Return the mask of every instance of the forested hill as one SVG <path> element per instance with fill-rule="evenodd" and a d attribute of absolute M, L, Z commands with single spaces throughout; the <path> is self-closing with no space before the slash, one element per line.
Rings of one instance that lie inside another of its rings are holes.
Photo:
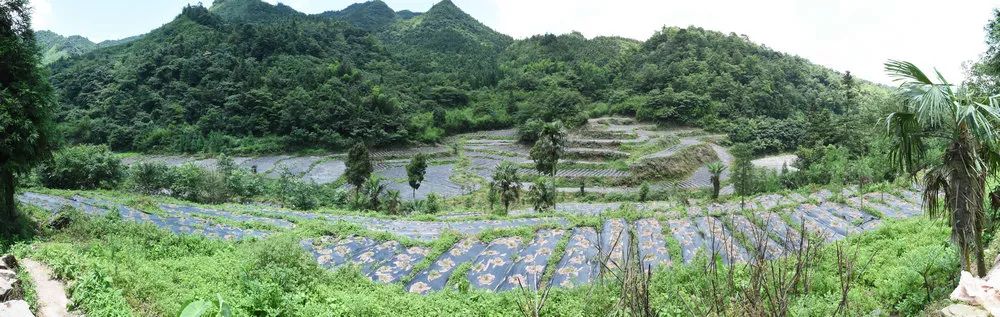
<path fill-rule="evenodd" d="M 579 34 L 541 35 L 517 41 L 493 30 L 445 0 L 423 13 L 396 11 L 378 0 L 316 15 L 303 14 L 283 5 L 271 5 L 259 0 L 216 0 L 210 8 L 188 6 L 172 21 L 135 40 L 51 63 L 52 82 L 60 93 L 58 119 L 67 143 L 108 143 L 113 149 L 158 152 L 269 152 L 340 148 L 357 139 L 380 145 L 416 142 L 433 142 L 450 133 L 489 128 L 507 127 L 535 119 L 581 123 L 586 117 L 616 113 L 665 122 L 691 123 L 721 130 L 729 129 L 733 120 L 760 117 L 794 123 L 802 121 L 802 112 L 826 109 L 837 114 L 850 106 L 841 75 L 805 60 L 774 51 L 741 37 L 695 28 L 665 28 L 645 42 L 613 37 L 586 38 Z"/>
<path fill-rule="evenodd" d="M 97 44 L 84 37 L 76 35 L 68 36 L 63 36 L 50 31 L 43 30 L 35 32 L 36 41 L 42 56 L 42 63 L 47 64 L 63 58 L 78 56 L 97 49 Z"/>
<path fill-rule="evenodd" d="M 99 43 L 95 43 L 84 37 L 77 35 L 63 36 L 51 31 L 43 30 L 35 32 L 36 43 L 39 48 L 42 58 L 42 63 L 47 65 L 64 58 L 76 57 L 85 54 L 102 47 L 108 47 L 126 43 L 134 40 L 142 36 L 134 36 L 116 40 L 107 40 Z"/>

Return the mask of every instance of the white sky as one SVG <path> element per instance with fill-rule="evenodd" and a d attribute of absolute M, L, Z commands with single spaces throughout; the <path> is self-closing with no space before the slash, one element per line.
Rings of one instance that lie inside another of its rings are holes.
<path fill-rule="evenodd" d="M 966 0 L 952 1 L 906 0 L 682 0 L 452 0 L 461 8 L 487 25 L 503 33 L 519 38 L 545 33 L 564 33 L 576 30 L 589 37 L 601 35 L 617 35 L 643 40 L 664 26 L 698 26 L 708 29 L 748 35 L 753 41 L 783 52 L 795 54 L 840 71 L 849 70 L 861 78 L 889 84 L 882 65 L 887 59 L 901 59 L 911 61 L 924 68 L 936 67 L 952 82 L 964 78 L 962 63 L 977 58 L 985 49 L 984 28 L 992 16 L 992 9 L 1000 6 L 1000 0 Z M 49 29 L 64 35 L 79 34 L 96 41 L 119 38 L 144 33 L 172 19 L 184 4 L 199 2 L 191 0 L 31 0 L 35 8 L 34 19 L 35 29 Z M 272 3 L 282 2 L 300 11 L 311 13 L 342 9 L 356 0 L 265 0 Z M 437 0 L 384 0 L 396 10 L 426 11 Z"/>

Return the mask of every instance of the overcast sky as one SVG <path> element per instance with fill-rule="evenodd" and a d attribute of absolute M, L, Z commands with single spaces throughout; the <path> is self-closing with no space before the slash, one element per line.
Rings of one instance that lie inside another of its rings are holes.
<path fill-rule="evenodd" d="M 849 70 L 862 78 L 889 84 L 881 66 L 888 58 L 909 60 L 924 68 L 937 67 L 952 82 L 964 78 L 962 63 L 975 59 L 985 50 L 984 27 L 991 18 L 993 8 L 1000 7 L 1000 0 L 931 1 L 927 0 L 683 0 L 452 0 L 462 9 L 492 28 L 518 38 L 539 34 L 578 31 L 589 37 L 604 35 L 617 35 L 643 40 L 664 26 L 699 26 L 708 29 L 748 35 L 752 40 L 783 52 L 795 54 L 840 71 Z M 185 4 L 200 2 L 188 0 L 31 0 L 35 8 L 34 25 L 36 29 L 49 29 L 64 35 L 81 34 L 96 42 L 145 33 L 171 20 Z M 342 9 L 356 0 L 265 0 L 272 3 L 282 2 L 302 12 L 313 13 Z M 384 0 L 396 10 L 425 11 L 438 0 Z"/>

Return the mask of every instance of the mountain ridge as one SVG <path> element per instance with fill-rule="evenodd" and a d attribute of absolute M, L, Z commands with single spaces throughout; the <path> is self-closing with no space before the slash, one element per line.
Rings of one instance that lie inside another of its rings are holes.
<path fill-rule="evenodd" d="M 310 15 L 257 0 L 216 0 L 211 8 L 187 6 L 174 20 L 125 45 L 101 48 L 51 64 L 52 81 L 60 93 L 60 116 L 69 142 L 108 143 L 113 149 L 164 152 L 220 151 L 237 152 L 275 152 L 313 148 L 341 148 L 358 139 L 378 144 L 437 142 L 447 134 L 520 125 L 532 120 L 562 120 L 574 126 L 589 116 L 614 113 L 643 119 L 729 129 L 729 123 L 741 117 L 767 116 L 779 120 L 799 120 L 797 114 L 818 105 L 836 112 L 845 108 L 837 72 L 748 41 L 744 37 L 696 28 L 664 28 L 644 42 L 614 36 L 587 38 L 579 33 L 539 35 L 517 40 L 490 28 L 448 1 L 438 2 L 426 12 L 406 18 L 379 0 L 354 4 L 342 10 Z"/>

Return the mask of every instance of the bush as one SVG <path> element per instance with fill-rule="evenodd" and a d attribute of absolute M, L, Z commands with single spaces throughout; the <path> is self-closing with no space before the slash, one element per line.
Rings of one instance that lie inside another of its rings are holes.
<path fill-rule="evenodd" d="M 105 146 L 98 146 L 84 145 L 65 148 L 54 153 L 52 159 L 40 165 L 37 170 L 40 181 L 45 187 L 64 189 L 109 189 L 115 187 L 123 177 L 123 169 L 120 159 Z"/>
<path fill-rule="evenodd" d="M 157 194 L 162 190 L 170 188 L 174 181 L 172 170 L 169 166 L 161 163 L 143 162 L 131 166 L 128 171 L 127 183 L 132 190 L 144 194 Z"/>
<path fill-rule="evenodd" d="M 425 201 L 424 208 L 424 212 L 430 214 L 434 214 L 438 212 L 442 209 L 440 198 L 436 194 L 432 193 L 427 196 Z"/>
<path fill-rule="evenodd" d="M 554 210 L 556 205 L 557 186 L 553 178 L 543 176 L 538 178 L 528 193 L 528 198 L 537 213 L 538 212 L 549 210 Z"/>
<path fill-rule="evenodd" d="M 316 186 L 298 181 L 293 180 L 285 187 L 286 191 L 283 197 L 285 197 L 284 204 L 300 210 L 311 210 L 317 208 L 320 203 L 317 197 L 319 196 L 319 191 Z"/>
<path fill-rule="evenodd" d="M 523 124 L 518 126 L 517 131 L 518 140 L 523 143 L 528 144 L 533 144 L 539 137 L 545 125 L 543 121 L 536 119 L 531 119 Z"/>
<path fill-rule="evenodd" d="M 208 171 L 191 164 L 185 164 L 173 171 L 174 182 L 170 185 L 170 190 L 173 196 L 183 199 L 200 203 L 222 203 L 228 201 L 231 195 L 226 185 L 226 179 L 221 173 Z"/>

